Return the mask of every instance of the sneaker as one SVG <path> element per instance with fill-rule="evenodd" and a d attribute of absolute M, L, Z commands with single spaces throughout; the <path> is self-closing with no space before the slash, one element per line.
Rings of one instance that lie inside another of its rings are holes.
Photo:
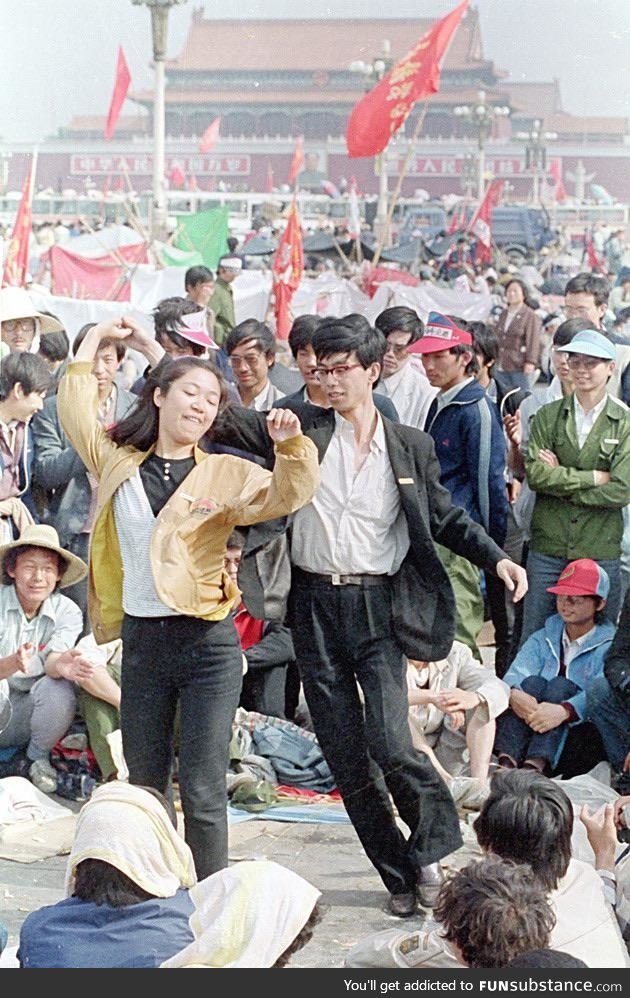
<path fill-rule="evenodd" d="M 48 794 L 54 793 L 57 788 L 57 772 L 47 758 L 43 758 L 34 761 L 31 765 L 29 770 L 28 777 L 33 785 L 42 792 Z"/>
<path fill-rule="evenodd" d="M 404 918 L 415 915 L 417 908 L 417 900 L 414 892 L 398 894 L 389 894 L 387 907 L 389 912 L 397 917 Z"/>

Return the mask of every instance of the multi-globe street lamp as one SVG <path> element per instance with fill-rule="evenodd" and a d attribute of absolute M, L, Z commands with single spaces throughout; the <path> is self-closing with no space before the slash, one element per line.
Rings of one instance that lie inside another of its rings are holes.
<path fill-rule="evenodd" d="M 471 106 L 467 105 L 458 105 L 453 108 L 453 114 L 472 123 L 477 130 L 478 148 L 477 197 L 481 201 L 483 197 L 485 186 L 485 143 L 491 132 L 492 126 L 496 118 L 510 116 L 510 108 L 506 106 L 500 106 L 487 103 L 485 91 L 479 90 L 477 103 Z"/>
<path fill-rule="evenodd" d="M 380 82 L 389 71 L 393 64 L 389 39 L 384 39 L 382 45 L 382 52 L 369 63 L 362 60 L 354 60 L 348 67 L 351 73 L 360 74 L 363 78 L 365 92 L 369 91 Z M 385 244 L 388 210 L 388 145 L 375 157 L 375 170 L 379 178 L 379 192 L 376 217 L 374 225 L 374 232 L 380 243 Z"/>
<path fill-rule="evenodd" d="M 167 215 L 165 189 L 165 63 L 167 44 L 169 8 L 186 2 L 186 0 L 131 0 L 132 4 L 145 6 L 149 8 L 151 15 L 153 57 L 154 69 L 153 136 L 153 193 L 151 234 L 153 238 L 164 239 L 166 234 Z"/>
<path fill-rule="evenodd" d="M 526 170 L 532 172 L 533 182 L 532 196 L 534 204 L 540 204 L 540 181 L 547 168 L 547 155 L 546 142 L 555 140 L 558 136 L 557 132 L 542 131 L 542 123 L 541 119 L 535 119 L 529 132 L 517 132 L 515 138 L 526 141 L 525 152 L 526 156 L 525 161 Z"/>

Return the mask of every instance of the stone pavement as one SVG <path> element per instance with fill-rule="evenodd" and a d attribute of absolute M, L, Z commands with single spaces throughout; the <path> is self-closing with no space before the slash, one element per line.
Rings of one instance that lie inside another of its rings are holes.
<path fill-rule="evenodd" d="M 416 918 L 401 920 L 388 914 L 385 909 L 387 894 L 378 876 L 368 860 L 350 824 L 328 823 L 281 822 L 257 818 L 230 826 L 230 862 L 254 859 L 270 859 L 288 867 L 303 876 L 321 890 L 325 914 L 310 943 L 293 957 L 289 966 L 297 968 L 327 968 L 342 967 L 345 954 L 358 939 L 374 931 L 403 925 L 410 930 L 420 925 L 425 915 L 420 907 Z M 66 857 L 57 856 L 27 864 L 0 859 L 0 917 L 9 931 L 9 946 L 17 945 L 20 926 L 29 911 L 62 899 Z M 464 849 L 454 856 L 457 865 L 463 862 Z M 465 829 L 466 837 L 472 839 L 472 831 Z M 72 803 L 55 797 L 66 806 Z M 74 811 L 81 805 L 72 804 Z"/>

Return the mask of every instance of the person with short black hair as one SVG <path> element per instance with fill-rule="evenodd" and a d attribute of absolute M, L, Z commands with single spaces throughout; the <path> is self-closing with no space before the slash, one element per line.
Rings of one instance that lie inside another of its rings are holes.
<path fill-rule="evenodd" d="M 225 347 L 230 365 L 234 373 L 241 402 L 244 407 L 263 412 L 271 409 L 283 395 L 282 391 L 272 384 L 269 378 L 269 370 L 275 364 L 276 342 L 272 332 L 266 324 L 255 319 L 248 319 L 235 326 L 230 332 L 225 341 Z"/>
<path fill-rule="evenodd" d="M 622 399 L 626 405 L 630 403 L 630 344 L 625 343 L 620 337 L 608 335 L 605 325 L 611 291 L 611 285 L 607 278 L 590 272 L 582 272 L 571 278 L 565 286 L 565 312 L 568 318 L 580 318 L 590 321 L 590 328 L 599 331 L 615 344 L 615 367 L 609 383 L 608 392 L 613 395 Z"/>
<path fill-rule="evenodd" d="M 402 423 L 423 429 L 428 408 L 437 391 L 430 384 L 422 367 L 422 359 L 410 355 L 408 348 L 419 340 L 424 333 L 424 324 L 415 310 L 405 306 L 397 306 L 386 309 L 377 316 L 374 325 L 384 334 L 387 344 L 383 362 L 382 378 L 375 390 L 392 401 Z"/>
<path fill-rule="evenodd" d="M 59 380 L 65 371 L 70 351 L 70 344 L 65 328 L 50 332 L 40 339 L 38 353 L 44 360 L 48 367 L 52 377 L 52 383 L 47 392 L 47 398 L 55 394 L 57 389 Z M 44 313 L 51 315 L 53 313 Z"/>
<path fill-rule="evenodd" d="M 489 857 L 481 861 L 474 861 L 453 874 L 442 887 L 433 913 L 444 937 L 464 965 L 475 968 L 503 967 L 521 953 L 547 947 L 555 921 L 555 915 L 548 902 L 545 887 L 538 881 L 530 867 L 510 861 Z"/>

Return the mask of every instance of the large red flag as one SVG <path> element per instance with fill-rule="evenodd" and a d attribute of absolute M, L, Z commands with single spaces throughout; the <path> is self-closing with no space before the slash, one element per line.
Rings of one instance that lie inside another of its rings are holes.
<path fill-rule="evenodd" d="M 11 237 L 8 244 L 2 281 L 2 286 L 24 286 L 26 282 L 26 275 L 28 271 L 29 251 L 29 245 L 32 228 L 32 203 L 37 162 L 37 153 L 34 153 L 30 170 L 26 178 Z"/>
<path fill-rule="evenodd" d="M 586 232 L 584 239 L 584 244 L 589 266 L 593 272 L 598 273 L 603 272 L 603 263 L 598 256 L 595 249 L 591 232 Z"/>
<path fill-rule="evenodd" d="M 215 118 L 205 130 L 199 142 L 198 147 L 199 152 L 204 154 L 210 152 L 214 147 L 219 137 L 219 133 L 221 121 L 221 116 Z"/>
<path fill-rule="evenodd" d="M 123 51 L 122 46 L 119 46 L 115 81 L 104 133 L 104 139 L 110 140 L 115 130 L 117 122 L 131 82 L 131 78 L 127 63 Z"/>
<path fill-rule="evenodd" d="M 553 196 L 555 201 L 564 201 L 567 196 L 563 181 L 562 170 L 562 160 L 558 158 L 551 159 L 549 170 L 549 175 L 555 183 Z"/>
<path fill-rule="evenodd" d="M 417 44 L 354 108 L 349 118 L 346 135 L 348 154 L 351 158 L 373 156 L 381 152 L 387 145 L 391 137 L 404 122 L 416 101 L 438 91 L 440 76 L 440 64 L 449 43 L 468 5 L 468 0 L 463 0 L 456 9 L 444 18 L 436 22 Z"/>
<path fill-rule="evenodd" d="M 280 239 L 272 267 L 276 323 L 276 335 L 278 339 L 286 340 L 290 331 L 289 306 L 294 293 L 300 283 L 303 273 L 303 259 L 302 234 L 295 196 L 290 209 L 287 225 Z"/>
<path fill-rule="evenodd" d="M 475 263 L 490 263 L 492 259 L 492 210 L 499 202 L 503 192 L 505 181 L 495 179 L 489 184 L 482 201 L 468 226 L 468 231 L 476 237 L 475 254 Z"/>
<path fill-rule="evenodd" d="M 303 136 L 299 136 L 296 140 L 295 149 L 289 172 L 288 183 L 290 186 L 294 181 L 302 169 L 304 165 Z"/>

